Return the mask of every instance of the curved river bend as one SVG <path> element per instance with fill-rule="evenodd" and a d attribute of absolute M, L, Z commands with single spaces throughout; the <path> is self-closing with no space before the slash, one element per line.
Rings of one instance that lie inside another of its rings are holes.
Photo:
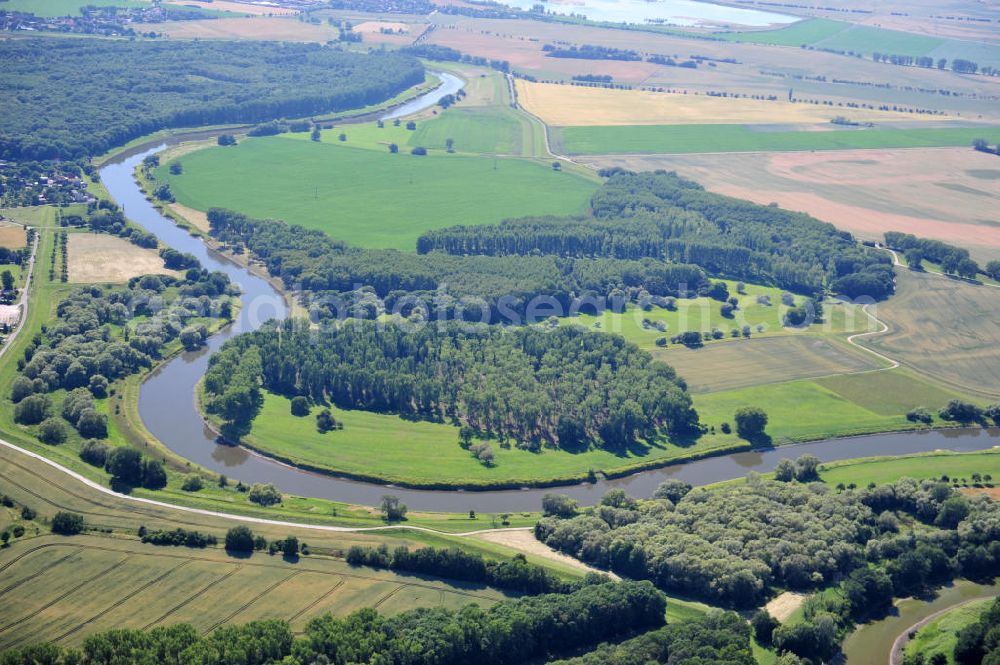
<path fill-rule="evenodd" d="M 195 386 L 206 370 L 209 356 L 233 335 L 254 329 L 270 318 L 286 318 L 288 311 L 280 294 L 265 280 L 213 250 L 159 213 L 147 200 L 132 176 L 135 168 L 144 157 L 163 149 L 162 145 L 137 154 L 126 154 L 100 169 L 101 181 L 131 220 L 155 234 L 164 244 L 197 257 L 207 269 L 225 272 L 242 290 L 242 310 L 235 324 L 211 337 L 205 349 L 176 356 L 151 373 L 139 390 L 139 413 L 147 429 L 171 450 L 208 469 L 248 483 L 272 482 L 286 493 L 366 505 L 378 505 L 382 495 L 392 492 L 413 509 L 440 511 L 516 512 L 538 510 L 543 494 L 554 491 L 570 495 L 585 505 L 594 504 L 610 487 L 622 488 L 635 497 L 647 497 L 666 478 L 678 478 L 696 485 L 741 477 L 750 471 L 772 471 L 779 459 L 809 453 L 826 462 L 875 455 L 894 455 L 945 449 L 960 451 L 984 450 L 1000 444 L 1000 430 L 952 430 L 887 434 L 806 443 L 783 449 L 772 449 L 721 456 L 640 473 L 625 478 L 558 488 L 491 491 L 466 491 L 414 490 L 355 481 L 298 470 L 240 447 L 217 444 L 213 433 L 206 427 L 195 403 Z"/>

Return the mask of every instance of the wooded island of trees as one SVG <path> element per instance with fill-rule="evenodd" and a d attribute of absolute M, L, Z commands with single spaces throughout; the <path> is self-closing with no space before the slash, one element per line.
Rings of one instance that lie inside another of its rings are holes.
<path fill-rule="evenodd" d="M 636 440 L 694 431 L 699 424 L 685 385 L 671 368 L 620 337 L 564 326 L 552 331 L 531 327 L 470 326 L 457 323 L 414 326 L 391 322 L 353 321 L 317 335 L 305 322 L 292 320 L 273 324 L 231 340 L 211 359 L 204 383 L 208 410 L 227 420 L 227 432 L 236 437 L 247 430 L 261 403 L 260 387 L 285 396 L 305 396 L 318 404 L 331 403 L 342 408 L 395 413 L 436 421 L 446 420 L 473 428 L 478 433 L 534 450 L 546 444 L 574 451 L 593 445 L 620 451 Z"/>

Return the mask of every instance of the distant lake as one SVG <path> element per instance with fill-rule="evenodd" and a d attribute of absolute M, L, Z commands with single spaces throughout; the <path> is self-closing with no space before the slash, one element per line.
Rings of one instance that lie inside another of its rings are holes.
<path fill-rule="evenodd" d="M 582 15 L 593 21 L 642 24 L 650 22 L 689 27 L 720 24 L 734 24 L 742 26 L 762 27 L 774 24 L 788 24 L 800 20 L 799 17 L 750 9 L 732 7 L 691 0 L 554 0 L 541 3 L 549 13 Z M 529 9 L 540 0 L 499 0 L 505 4 L 522 9 Z"/>

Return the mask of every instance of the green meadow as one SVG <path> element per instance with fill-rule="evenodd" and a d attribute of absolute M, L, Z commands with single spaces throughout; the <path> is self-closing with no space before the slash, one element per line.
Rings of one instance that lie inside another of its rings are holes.
<path fill-rule="evenodd" d="M 532 215 L 567 215 L 584 213 L 597 183 L 568 172 L 555 172 L 548 165 L 524 159 L 488 157 L 460 152 L 449 154 L 430 142 L 445 139 L 451 128 L 467 127 L 465 134 L 455 130 L 456 150 L 472 149 L 459 141 L 473 141 L 470 121 L 458 120 L 450 129 L 427 131 L 428 156 L 411 155 L 409 148 L 414 132 L 393 126 L 354 125 L 323 131 L 321 143 L 310 141 L 307 134 L 244 139 L 235 147 L 206 149 L 182 157 L 183 175 L 170 175 L 166 164 L 157 171 L 157 179 L 168 181 L 179 203 L 201 210 L 216 206 L 234 209 L 252 216 L 274 218 L 320 230 L 355 246 L 412 250 L 419 235 L 426 230 L 453 225 L 497 222 L 505 218 Z M 398 154 L 389 153 L 389 143 L 400 145 Z M 489 141 L 478 139 L 480 149 Z M 342 132 L 347 141 L 338 140 Z"/>
<path fill-rule="evenodd" d="M 869 56 L 875 51 L 887 53 L 919 56 L 928 54 L 943 44 L 946 40 L 919 34 L 860 25 L 828 19 L 815 18 L 799 22 L 786 27 L 770 30 L 730 33 L 719 35 L 730 41 L 795 47 L 804 46 L 854 52 Z"/>
<path fill-rule="evenodd" d="M 851 24 L 833 20 L 816 18 L 800 21 L 779 29 L 769 30 L 727 33 L 719 36 L 731 41 L 788 46 L 799 46 L 816 42 L 833 36 L 849 28 Z"/>
<path fill-rule="evenodd" d="M 88 0 L 8 0 L 0 5 L 0 9 L 11 11 L 29 12 L 41 17 L 79 16 L 81 7 L 95 4 L 104 7 L 141 7 L 150 4 L 139 0 L 102 0 L 98 3 Z"/>
<path fill-rule="evenodd" d="M 976 138 L 985 138 L 992 143 L 1000 138 L 1000 127 L 909 128 L 905 129 L 841 129 L 826 131 L 758 131 L 747 125 L 717 124 L 711 125 L 578 126 L 554 128 L 556 150 L 575 155 L 604 154 L 657 154 L 792 151 L 967 146 Z"/>
<path fill-rule="evenodd" d="M 494 466 L 487 468 L 459 445 L 458 428 L 452 424 L 407 420 L 395 415 L 331 408 L 334 417 L 345 425 L 343 429 L 321 434 L 316 429 L 314 415 L 299 417 L 291 415 L 289 398 L 267 393 L 261 411 L 254 420 L 251 434 L 243 440 L 246 445 L 295 465 L 362 478 L 378 478 L 391 483 L 433 487 L 443 485 L 465 487 L 498 485 L 513 486 L 543 483 L 581 481 L 592 471 L 618 472 L 628 467 L 650 465 L 745 446 L 734 436 L 706 436 L 691 444 L 678 444 L 661 441 L 635 444 L 631 450 L 620 454 L 600 449 L 574 453 L 559 449 L 543 449 L 535 453 L 513 447 L 503 448 L 494 440 L 491 444 L 497 457 Z"/>

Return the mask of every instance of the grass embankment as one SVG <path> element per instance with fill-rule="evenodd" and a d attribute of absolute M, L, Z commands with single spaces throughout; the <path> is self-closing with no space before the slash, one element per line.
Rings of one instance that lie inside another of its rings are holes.
<path fill-rule="evenodd" d="M 573 155 L 627 154 L 661 154 L 794 151 L 969 146 L 975 138 L 986 138 L 993 143 L 1000 133 L 997 127 L 882 128 L 832 129 L 828 131 L 771 131 L 755 130 L 753 126 L 737 124 L 698 125 L 573 126 L 553 128 L 554 150 Z"/>
<path fill-rule="evenodd" d="M 180 204 L 204 211 L 213 206 L 232 208 L 252 216 L 276 218 L 327 232 L 331 236 L 357 246 L 414 249 L 417 237 L 425 230 L 453 225 L 495 222 L 510 217 L 551 214 L 560 215 L 583 213 L 597 184 L 568 172 L 557 172 L 546 165 L 529 160 L 486 157 L 431 149 L 426 157 L 411 155 L 404 139 L 412 138 L 391 125 L 376 131 L 373 125 L 327 130 L 319 143 L 307 140 L 293 140 L 293 135 L 242 140 L 236 147 L 206 149 L 183 157 L 183 175 L 171 176 L 164 165 L 156 177 L 169 182 Z M 388 152 L 389 143 L 400 145 L 399 155 Z M 371 134 L 377 131 L 385 132 L 378 141 Z M 338 140 L 341 132 L 347 135 L 347 141 Z"/>
<path fill-rule="evenodd" d="M 994 600 L 986 598 L 972 601 L 958 606 L 932 620 L 919 629 L 916 635 L 907 645 L 904 654 L 922 654 L 927 658 L 938 653 L 946 654 L 948 665 L 953 665 L 955 661 L 953 655 L 957 640 L 957 633 L 967 626 L 977 622 L 983 612 Z"/>

